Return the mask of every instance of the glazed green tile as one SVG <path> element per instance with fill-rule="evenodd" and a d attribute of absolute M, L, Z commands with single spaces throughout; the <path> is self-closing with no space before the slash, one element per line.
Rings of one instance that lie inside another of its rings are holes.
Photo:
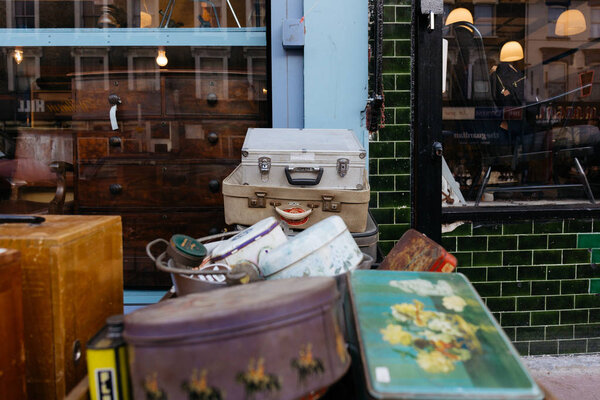
<path fill-rule="evenodd" d="M 588 314 L 589 314 L 588 310 L 567 310 L 565 311 L 560 311 L 560 324 L 573 324 L 588 323 Z"/>
<path fill-rule="evenodd" d="M 532 257 L 533 251 L 504 251 L 503 256 L 502 265 L 531 265 L 532 261 Z"/>
<path fill-rule="evenodd" d="M 593 224 L 593 232 L 600 232 L 600 219 L 594 219 Z"/>
<path fill-rule="evenodd" d="M 593 220 L 573 219 L 571 220 L 564 220 L 565 226 L 564 233 L 573 233 L 592 232 L 592 226 Z"/>
<path fill-rule="evenodd" d="M 535 326 L 542 325 L 540 326 L 553 325 L 559 325 L 559 315 L 560 315 L 558 311 L 535 311 L 531 313 L 531 325 Z"/>
<path fill-rule="evenodd" d="M 396 85 L 395 90 L 411 90 L 411 74 L 396 74 Z M 396 51 L 399 56 L 404 55 L 410 55 L 410 41 L 399 41 L 394 42 L 396 43 Z"/>
<path fill-rule="evenodd" d="M 600 265 L 593 263 L 594 264 L 590 264 L 578 265 L 577 268 L 577 278 L 600 278 Z"/>
<path fill-rule="evenodd" d="M 493 313 L 492 314 L 493 318 L 499 323 L 497 324 L 501 324 L 501 319 L 502 313 L 500 312 L 495 312 Z"/>
<path fill-rule="evenodd" d="M 396 40 L 395 43 L 395 47 L 396 55 L 401 56 L 410 56 L 411 54 L 412 49 L 411 48 L 411 44 L 410 40 Z"/>
<path fill-rule="evenodd" d="M 558 341 L 531 341 L 529 348 L 529 355 L 533 356 L 534 355 L 545 355 L 558 354 Z"/>
<path fill-rule="evenodd" d="M 455 252 L 457 247 L 457 238 L 455 237 L 450 237 L 444 236 L 446 237 L 442 237 L 442 245 L 445 249 L 446 251 L 451 252 Z"/>
<path fill-rule="evenodd" d="M 557 221 L 534 221 L 534 233 L 562 233 L 563 229 L 563 220 Z"/>
<path fill-rule="evenodd" d="M 468 268 L 464 268 L 459 271 L 466 276 L 469 280 L 471 282 L 484 282 L 488 281 L 487 274 L 487 268 L 470 267 Z"/>
<path fill-rule="evenodd" d="M 371 190 L 376 192 L 393 191 L 395 190 L 395 177 L 392 175 L 371 175 L 369 178 L 369 183 Z"/>
<path fill-rule="evenodd" d="M 562 251 L 558 250 L 537 250 L 533 252 L 533 264 L 562 264 Z"/>
<path fill-rule="evenodd" d="M 531 282 L 503 282 L 501 288 L 502 296 L 526 296 L 531 294 Z"/>
<path fill-rule="evenodd" d="M 389 225 L 379 224 L 379 236 L 380 240 L 393 240 L 397 241 L 410 227 L 408 224 L 397 224 Z"/>
<path fill-rule="evenodd" d="M 530 313 L 526 312 L 520 313 L 522 312 L 503 312 L 501 320 L 502 326 L 526 326 L 530 325 Z"/>
<path fill-rule="evenodd" d="M 559 296 L 546 296 L 546 310 L 569 310 L 574 308 L 574 295 L 561 295 Z"/>
<path fill-rule="evenodd" d="M 374 192 L 371 192 L 370 195 L 369 208 L 376 208 L 379 206 L 378 203 L 378 193 Z"/>
<path fill-rule="evenodd" d="M 595 338 L 600 337 L 600 323 L 595 324 L 591 324 L 575 325 L 575 338 L 589 338 L 593 337 Z"/>
<path fill-rule="evenodd" d="M 379 141 L 405 141 L 410 140 L 410 127 L 405 125 L 386 125 L 384 128 L 380 129 L 379 134 Z M 389 124 L 391 123 L 386 116 L 386 122 Z"/>
<path fill-rule="evenodd" d="M 528 296 L 524 297 L 518 297 L 516 302 L 517 310 L 521 311 L 545 310 L 545 297 L 541 296 Z"/>
<path fill-rule="evenodd" d="M 386 5 L 410 5 L 412 4 L 411 0 L 385 0 L 384 3 Z"/>
<path fill-rule="evenodd" d="M 516 337 L 516 329 L 518 328 L 512 327 L 504 327 L 502 329 L 510 341 L 514 341 Z"/>
<path fill-rule="evenodd" d="M 586 353 L 587 348 L 587 340 L 560 340 L 558 349 L 560 354 Z"/>
<path fill-rule="evenodd" d="M 589 285 L 589 280 L 586 279 L 582 280 L 561 280 L 561 294 L 584 294 L 588 293 Z"/>
<path fill-rule="evenodd" d="M 395 222 L 398 223 L 410 223 L 411 219 L 411 209 L 408 207 L 404 207 L 402 208 L 396 208 L 395 211 Z"/>
<path fill-rule="evenodd" d="M 555 295 L 560 294 L 560 290 L 561 290 L 560 286 L 561 282 L 559 281 L 534 281 L 531 285 L 531 295 Z"/>
<path fill-rule="evenodd" d="M 394 218 L 394 214 L 395 210 L 392 208 L 383 209 L 385 208 L 380 208 L 378 209 L 370 209 L 370 211 L 374 220 L 377 224 L 392 224 L 395 222 Z"/>
<path fill-rule="evenodd" d="M 390 75 L 383 75 L 382 80 L 383 78 L 383 83 L 384 91 L 387 90 L 395 90 L 396 88 L 396 75 L 392 74 L 388 74 Z M 385 43 L 384 45 L 384 55 L 385 53 Z"/>
<path fill-rule="evenodd" d="M 390 125 L 391 124 L 395 124 L 395 108 L 391 107 L 387 107 L 384 111 L 384 116 L 386 127 Z M 396 140 L 393 138 L 382 138 L 382 133 L 380 132 L 382 131 L 378 132 L 378 136 L 379 140 Z"/>
<path fill-rule="evenodd" d="M 394 106 L 406 106 L 406 107 L 410 106 L 411 96 L 410 91 L 389 91 L 385 93 L 385 99 L 386 103 L 394 104 Z"/>
<path fill-rule="evenodd" d="M 516 311 L 515 304 L 515 297 L 488 297 L 486 300 L 486 304 L 489 309 L 493 312 L 506 311 Z"/>
<path fill-rule="evenodd" d="M 518 250 L 539 249 L 548 249 L 548 235 L 519 235 L 518 238 Z"/>
<path fill-rule="evenodd" d="M 502 252 L 491 252 L 473 252 L 473 266 L 495 266 L 502 265 Z"/>
<path fill-rule="evenodd" d="M 555 339 L 574 339 L 574 325 L 560 325 L 558 326 L 546 326 L 546 334 L 545 338 L 548 340 Z"/>
<path fill-rule="evenodd" d="M 487 248 L 487 237 L 481 237 L 467 236 L 465 237 L 458 237 L 457 246 L 457 251 L 485 251 Z"/>
<path fill-rule="evenodd" d="M 405 142 L 396 142 L 395 145 L 395 157 L 403 157 L 407 158 L 410 157 L 411 146 L 410 142 L 409 142 L 403 141 Z"/>
<path fill-rule="evenodd" d="M 567 249 L 576 247 L 577 238 L 577 234 L 561 234 L 559 235 L 549 235 L 548 240 L 548 249 Z"/>
<path fill-rule="evenodd" d="M 508 234 L 531 234 L 533 230 L 533 224 L 530 220 L 525 222 L 515 223 L 511 223 L 503 224 L 503 234 L 507 235 Z"/>
<path fill-rule="evenodd" d="M 600 233 L 585 233 L 583 234 L 579 234 L 577 240 L 577 248 L 600 248 Z"/>
<path fill-rule="evenodd" d="M 383 57 L 382 69 L 384 73 L 397 73 L 410 72 L 411 64 L 411 59 L 408 57 L 395 57 L 391 58 L 387 57 Z M 392 103 L 386 103 L 386 106 L 394 107 L 399 105 Z"/>
<path fill-rule="evenodd" d="M 575 278 L 576 274 L 576 266 L 572 265 L 553 265 L 547 267 L 547 279 L 571 279 Z"/>
<path fill-rule="evenodd" d="M 515 348 L 521 356 L 529 356 L 529 348 L 530 342 L 515 342 L 513 344 Z"/>
<path fill-rule="evenodd" d="M 539 340 L 540 338 L 544 338 L 544 327 L 517 327 L 516 330 L 516 341 L 526 341 Z"/>
<path fill-rule="evenodd" d="M 394 157 L 394 142 L 378 142 L 369 142 L 369 157 L 374 158 Z"/>
<path fill-rule="evenodd" d="M 410 123 L 411 111 L 410 107 L 406 107 L 404 108 L 397 108 L 396 113 L 396 121 L 400 123 Z"/>
<path fill-rule="evenodd" d="M 383 32 L 383 36 L 387 39 L 406 39 L 410 38 L 411 32 L 411 27 L 410 23 L 384 23 Z"/>
<path fill-rule="evenodd" d="M 396 186 L 397 190 L 403 191 L 405 191 L 403 190 L 410 191 L 410 175 L 396 175 L 395 178 Z"/>
<path fill-rule="evenodd" d="M 379 207 L 385 208 L 388 207 L 401 207 L 410 205 L 410 192 L 383 192 L 379 194 Z"/>
<path fill-rule="evenodd" d="M 386 158 L 384 159 L 379 159 L 379 174 L 400 174 L 410 172 L 410 159 L 390 159 Z"/>
<path fill-rule="evenodd" d="M 600 351 L 600 339 L 588 339 L 588 346 L 587 351 L 590 353 L 599 353 Z"/>
<path fill-rule="evenodd" d="M 395 242 L 393 241 L 379 241 L 378 244 L 378 246 L 381 251 L 383 256 L 385 257 L 394 246 Z"/>
<path fill-rule="evenodd" d="M 472 266 L 472 253 L 470 252 L 460 253 L 462 252 L 456 252 L 452 254 L 456 257 L 458 267 L 465 267 Z"/>
<path fill-rule="evenodd" d="M 518 275 L 517 280 L 542 280 L 546 279 L 546 272 L 547 266 L 518 266 Z"/>
<path fill-rule="evenodd" d="M 506 250 L 515 249 L 517 245 L 517 236 L 489 236 L 488 239 L 488 250 Z"/>
<path fill-rule="evenodd" d="M 516 280 L 517 274 L 517 267 L 508 267 L 502 266 L 500 267 L 494 267 L 488 268 L 488 272 L 487 277 L 488 281 L 512 281 Z"/>
<path fill-rule="evenodd" d="M 501 287 L 500 283 L 474 283 L 473 285 L 475 288 L 477 292 L 481 297 L 498 296 L 500 295 L 501 291 Z"/>
<path fill-rule="evenodd" d="M 472 224 L 468 223 L 466 223 L 456 227 L 453 231 L 443 234 L 446 236 L 470 236 L 472 233 Z"/>
<path fill-rule="evenodd" d="M 575 303 L 575 307 L 578 308 L 596 308 L 600 307 L 600 295 L 594 294 L 587 294 L 585 295 L 576 295 Z"/>
<path fill-rule="evenodd" d="M 592 255 L 591 262 L 594 263 L 600 263 L 600 249 L 593 249 L 592 251 Z"/>
<path fill-rule="evenodd" d="M 578 249 L 574 250 L 563 250 L 563 261 L 565 264 L 580 263 L 585 263 L 590 262 L 591 258 L 590 250 L 586 249 Z"/>
<path fill-rule="evenodd" d="M 589 322 L 591 323 L 595 323 L 600 322 L 600 308 L 596 308 L 598 309 L 590 309 L 589 312 Z"/>
<path fill-rule="evenodd" d="M 382 55 L 385 57 L 391 57 L 395 56 L 395 44 L 393 40 L 384 40 L 382 44 Z M 389 79 L 386 83 L 385 77 L 393 77 L 393 75 L 389 74 L 391 75 L 384 75 L 384 90 L 396 90 L 395 83 L 392 79 L 392 84 L 390 87 L 389 82 L 390 84 Z"/>
<path fill-rule="evenodd" d="M 387 6 L 387 5 L 383 7 L 384 13 L 383 11 L 384 22 L 395 22 L 396 18 L 396 7 L 392 6 Z"/>
<path fill-rule="evenodd" d="M 473 227 L 473 235 L 502 235 L 502 225 L 500 224 L 474 224 Z"/>
<path fill-rule="evenodd" d="M 369 161 L 369 174 L 377 174 L 378 172 L 378 159 L 374 158 L 370 158 Z"/>
<path fill-rule="evenodd" d="M 600 279 L 592 279 L 591 281 L 590 279 L 589 292 L 590 293 L 595 294 L 599 294 L 600 292 Z"/>
<path fill-rule="evenodd" d="M 410 7 L 396 7 L 396 21 L 401 22 L 399 21 L 406 22 L 411 22 L 411 18 L 412 8 Z"/>

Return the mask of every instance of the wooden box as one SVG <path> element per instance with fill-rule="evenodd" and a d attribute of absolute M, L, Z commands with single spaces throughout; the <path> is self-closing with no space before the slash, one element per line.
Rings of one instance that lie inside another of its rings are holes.
<path fill-rule="evenodd" d="M 14 400 L 27 400 L 25 380 L 25 354 L 22 303 L 22 282 L 19 258 L 19 251 L 1 248 L 0 253 L 0 372 L 0 394 L 2 398 Z"/>
<path fill-rule="evenodd" d="M 39 225 L 13 224 L 0 225 L 0 246 L 20 250 L 23 281 L 23 307 L 26 357 L 27 392 L 30 399 L 62 399 L 86 375 L 85 344 L 104 324 L 109 315 L 123 313 L 122 242 L 121 221 L 119 216 L 68 216 L 48 215 L 45 222 Z"/>

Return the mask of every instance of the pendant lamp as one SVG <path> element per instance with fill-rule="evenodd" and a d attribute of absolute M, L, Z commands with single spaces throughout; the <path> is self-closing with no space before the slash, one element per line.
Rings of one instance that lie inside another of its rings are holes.
<path fill-rule="evenodd" d="M 445 25 L 450 25 L 457 22 L 468 22 L 472 24 L 474 23 L 473 17 L 471 13 L 468 9 L 464 8 L 455 8 L 447 16 Z"/>
<path fill-rule="evenodd" d="M 524 58 L 524 54 L 523 49 L 520 43 L 516 41 L 509 41 L 503 45 L 500 51 L 500 62 L 511 62 L 518 61 Z"/>
<path fill-rule="evenodd" d="M 569 9 L 571 10 L 566 10 L 560 14 L 556 22 L 555 31 L 556 36 L 569 36 L 578 34 L 584 32 L 586 29 L 586 23 L 585 18 L 582 12 L 576 9 Z"/>

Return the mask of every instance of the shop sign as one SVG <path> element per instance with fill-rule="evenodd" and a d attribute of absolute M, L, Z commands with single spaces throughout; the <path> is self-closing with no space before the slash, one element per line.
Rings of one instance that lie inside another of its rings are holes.
<path fill-rule="evenodd" d="M 536 116 L 536 122 L 539 124 L 552 124 L 561 122 L 567 120 L 596 120 L 598 117 L 598 108 L 594 105 L 587 105 L 544 105 L 540 106 L 539 111 Z"/>

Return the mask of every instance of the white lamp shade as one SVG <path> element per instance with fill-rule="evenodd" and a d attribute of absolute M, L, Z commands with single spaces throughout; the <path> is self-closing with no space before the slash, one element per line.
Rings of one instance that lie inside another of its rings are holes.
<path fill-rule="evenodd" d="M 524 58 L 524 54 L 523 49 L 519 42 L 515 41 L 509 41 L 503 45 L 500 51 L 500 62 L 511 62 L 518 61 Z"/>
<path fill-rule="evenodd" d="M 142 11 L 140 13 L 140 27 L 142 28 L 146 28 L 151 27 L 152 23 L 152 15 L 146 12 Z"/>
<path fill-rule="evenodd" d="M 457 22 L 468 22 L 472 24 L 474 23 L 473 17 L 471 13 L 468 9 L 464 8 L 455 8 L 447 16 L 445 25 L 450 25 Z"/>
<path fill-rule="evenodd" d="M 578 34 L 584 32 L 586 29 L 586 23 L 585 18 L 582 12 L 576 9 L 573 9 L 564 11 L 560 14 L 557 20 L 555 28 L 555 34 L 558 36 L 569 36 Z"/>

